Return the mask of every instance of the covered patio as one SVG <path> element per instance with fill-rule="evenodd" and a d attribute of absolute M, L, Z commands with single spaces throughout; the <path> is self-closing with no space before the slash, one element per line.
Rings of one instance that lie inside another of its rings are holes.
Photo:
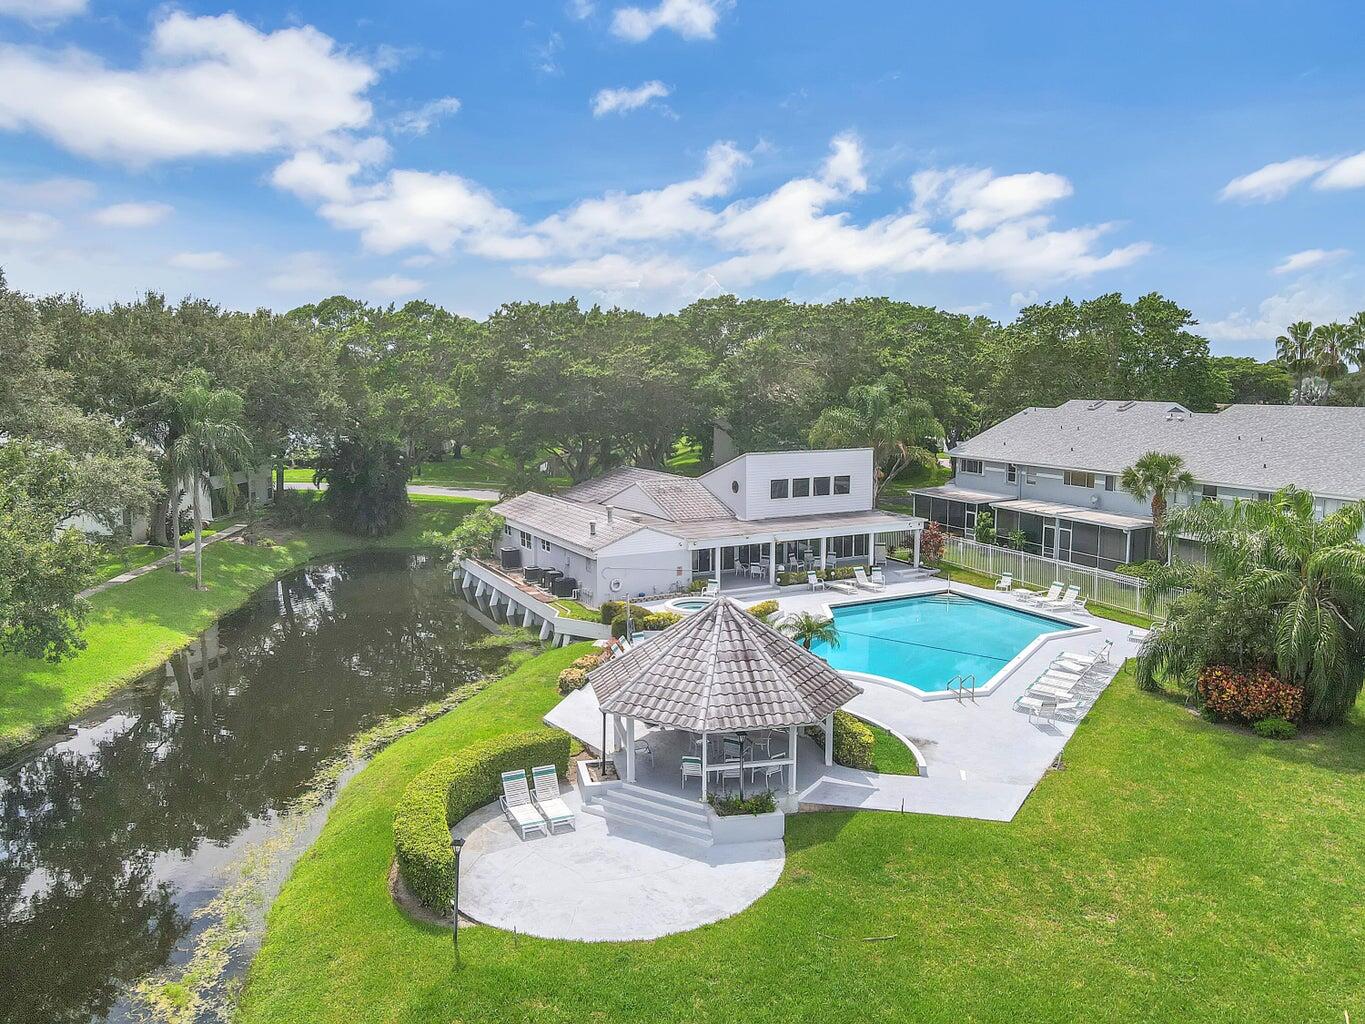
<path fill-rule="evenodd" d="M 686 793 L 694 779 L 696 797 L 704 803 L 711 792 L 775 787 L 793 797 L 798 790 L 797 759 L 814 755 L 826 765 L 832 763 L 833 713 L 859 695 L 862 689 L 816 656 L 750 615 L 732 599 L 721 597 L 656 638 L 593 670 L 588 677 L 602 714 L 602 747 L 605 751 L 618 748 L 617 772 L 627 785 L 640 785 L 642 761 L 655 784 L 672 773 L 677 782 L 673 795 Z M 811 725 L 824 729 L 824 750 L 817 752 L 801 731 Z"/>

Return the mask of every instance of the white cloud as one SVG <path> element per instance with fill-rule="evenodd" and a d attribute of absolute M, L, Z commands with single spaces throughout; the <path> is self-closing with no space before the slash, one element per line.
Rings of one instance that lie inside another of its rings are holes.
<path fill-rule="evenodd" d="M 462 102 L 456 97 L 443 97 L 429 102 L 417 109 L 400 113 L 394 121 L 394 130 L 404 134 L 425 135 L 438 121 L 459 111 Z"/>
<path fill-rule="evenodd" d="M 377 71 L 361 59 L 342 51 L 330 37 L 308 26 L 263 33 L 230 14 L 204 18 L 171 11 L 156 24 L 142 65 L 130 70 L 108 67 L 99 57 L 79 49 L 39 49 L 0 44 L 0 129 L 35 131 L 78 155 L 138 165 L 165 159 L 257 153 L 329 142 L 340 132 L 363 127 L 372 119 L 371 106 L 362 95 L 377 78 Z"/>
<path fill-rule="evenodd" d="M 1035 289 L 1030 289 L 1026 291 L 1016 291 L 1011 293 L 1009 300 L 1009 306 L 1016 308 L 1022 308 L 1036 303 L 1039 297 L 1039 292 Z"/>
<path fill-rule="evenodd" d="M 612 292 L 628 290 L 673 288 L 695 276 L 695 272 L 680 261 L 662 256 L 641 259 L 613 253 L 590 259 L 581 260 L 558 266 L 542 266 L 528 268 L 528 273 L 541 284 L 572 289 Z"/>
<path fill-rule="evenodd" d="M 219 251 L 202 251 L 198 252 L 182 252 L 174 254 L 168 261 L 171 266 L 178 268 L 199 271 L 222 271 L 234 268 L 239 264 L 235 259 Z"/>
<path fill-rule="evenodd" d="M 312 251 L 299 251 L 289 255 L 265 282 L 271 288 L 283 292 L 302 293 L 315 298 L 338 289 L 339 279 L 332 261 L 323 253 Z"/>
<path fill-rule="evenodd" d="M 1314 183 L 1316 189 L 1351 189 L 1365 187 L 1365 152 L 1361 152 L 1337 161 L 1322 174 Z"/>
<path fill-rule="evenodd" d="M 86 11 L 89 0 L 0 0 L 0 16 L 10 16 L 40 27 L 47 27 Z"/>
<path fill-rule="evenodd" d="M 615 35 L 632 42 L 643 42 L 660 29 L 670 29 L 685 39 L 713 39 L 720 14 L 717 4 L 708 0 L 662 0 L 655 7 L 648 9 L 635 6 L 619 8 L 614 13 L 612 30 Z"/>
<path fill-rule="evenodd" d="M 1226 200 L 1266 202 L 1282 198 L 1296 186 L 1318 174 L 1332 164 L 1333 160 L 1301 155 L 1288 160 L 1268 164 L 1248 174 L 1232 179 L 1221 191 L 1220 198 Z"/>
<path fill-rule="evenodd" d="M 48 214 L 33 211 L 21 212 L 0 210 L 0 243 L 33 243 L 45 241 L 57 234 L 61 226 L 60 222 Z"/>
<path fill-rule="evenodd" d="M 100 209 L 91 214 L 91 220 L 100 226 L 114 228 L 136 228 L 152 226 L 162 222 L 172 214 L 174 208 L 162 202 L 129 202 L 110 205 Z"/>
<path fill-rule="evenodd" d="M 703 171 L 697 177 L 654 190 L 632 193 L 610 192 L 601 198 L 584 200 L 563 212 L 549 217 L 536 226 L 536 231 L 568 250 L 579 251 L 621 241 L 653 240 L 707 232 L 717 221 L 717 215 L 701 201 L 723 197 L 733 189 L 739 169 L 749 163 L 749 159 L 730 142 L 719 142 L 709 147 Z"/>
<path fill-rule="evenodd" d="M 988 169 L 950 169 L 919 172 L 911 178 L 917 208 L 941 210 L 955 217 L 954 226 L 963 231 L 977 231 L 1033 214 L 1073 193 L 1072 185 L 1065 177 L 1051 173 L 1035 172 L 998 176 Z"/>
<path fill-rule="evenodd" d="M 625 113 L 642 107 L 654 100 L 668 97 L 672 92 L 671 88 L 656 79 L 634 88 L 605 88 L 597 92 L 592 99 L 591 104 L 593 116 L 599 118 L 611 113 Z"/>
<path fill-rule="evenodd" d="M 414 294 L 419 291 L 425 286 L 425 282 L 396 274 L 392 274 L 387 276 L 370 281 L 367 286 L 369 290 L 385 298 L 394 299 Z"/>
<path fill-rule="evenodd" d="M 10 181 L 0 181 L 0 198 L 27 205 L 51 207 L 73 205 L 93 199 L 97 192 L 95 185 L 87 180 L 65 177 L 55 177 L 47 179 L 26 182 Z"/>
<path fill-rule="evenodd" d="M 1201 333 L 1212 341 L 1235 342 L 1274 340 L 1289 324 L 1301 320 L 1318 323 L 1346 320 L 1359 306 L 1358 296 L 1353 296 L 1334 284 L 1312 282 L 1294 286 L 1289 290 L 1269 296 L 1259 304 L 1254 313 L 1240 308 L 1222 319 L 1202 324 Z"/>
<path fill-rule="evenodd" d="M 1322 249 L 1310 249 L 1291 254 L 1273 268 L 1273 273 L 1279 274 L 1296 273 L 1336 261 L 1349 255 L 1349 250 L 1345 249 L 1326 250 Z"/>
<path fill-rule="evenodd" d="M 576 20 L 583 20 L 591 16 L 595 10 L 595 3 L 590 0 L 569 0 L 566 9 L 570 17 Z"/>

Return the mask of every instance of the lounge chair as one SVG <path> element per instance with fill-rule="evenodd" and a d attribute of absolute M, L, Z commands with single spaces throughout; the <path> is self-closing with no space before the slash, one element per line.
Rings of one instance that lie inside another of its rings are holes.
<path fill-rule="evenodd" d="M 549 833 L 547 822 L 535 808 L 530 795 L 525 770 L 506 771 L 501 774 L 503 793 L 500 799 L 503 810 L 524 841 L 531 832 Z"/>
<path fill-rule="evenodd" d="M 997 581 L 994 590 L 1008 593 L 1013 587 L 1013 577 L 1012 573 L 1003 573 Z"/>
<path fill-rule="evenodd" d="M 1031 591 L 1026 594 L 1019 595 L 1020 600 L 1030 604 L 1041 605 L 1058 600 L 1063 592 L 1063 583 L 1055 581 L 1044 596 Z"/>
<path fill-rule="evenodd" d="M 880 565 L 874 565 L 870 571 L 869 575 L 870 581 L 874 584 L 885 585 L 886 581 L 883 569 Z"/>
<path fill-rule="evenodd" d="M 1072 609 L 1080 592 L 1078 586 L 1072 585 L 1067 587 L 1062 595 L 1056 598 L 1047 598 L 1037 603 L 1043 608 L 1050 611 L 1058 612 Z"/>
<path fill-rule="evenodd" d="M 1048 697 L 1039 697 L 1021 696 L 1014 703 L 1015 710 L 1023 710 L 1028 713 L 1030 722 L 1037 720 L 1054 721 L 1059 718 L 1068 719 L 1078 717 L 1080 712 L 1080 702 L 1073 700 L 1065 700 Z"/>
<path fill-rule="evenodd" d="M 575 815 L 571 808 L 561 798 L 557 768 L 551 765 L 533 767 L 532 772 L 535 785 L 535 802 L 540 812 L 549 824 L 551 833 L 557 825 L 566 825 L 575 827 Z"/>
<path fill-rule="evenodd" d="M 680 763 L 682 778 L 682 785 L 685 790 L 687 780 L 693 777 L 702 779 L 702 759 L 698 756 L 685 755 L 681 758 Z"/>
<path fill-rule="evenodd" d="M 828 588 L 836 590 L 848 594 L 858 594 L 858 587 L 848 580 L 837 580 L 831 579 L 826 581 Z"/>
<path fill-rule="evenodd" d="M 876 592 L 884 590 L 884 585 L 871 581 L 867 576 L 863 568 L 859 567 L 854 569 L 854 580 L 857 587 L 871 591 Z"/>
<path fill-rule="evenodd" d="M 1128 638 L 1132 641 L 1139 643 L 1143 643 L 1153 634 L 1165 627 L 1166 623 L 1166 619 L 1155 619 L 1149 630 L 1143 630 L 1137 627 L 1130 628 Z"/>
<path fill-rule="evenodd" d="M 820 580 L 814 572 L 807 573 L 807 579 L 810 591 L 814 591 L 827 589 L 825 582 Z"/>

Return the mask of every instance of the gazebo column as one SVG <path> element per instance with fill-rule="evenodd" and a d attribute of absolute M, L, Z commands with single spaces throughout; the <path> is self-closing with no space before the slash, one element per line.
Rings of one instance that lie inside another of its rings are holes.
<path fill-rule="evenodd" d="M 867 535 L 867 564 L 869 568 L 875 566 L 875 540 L 876 534 L 870 531 Z"/>
<path fill-rule="evenodd" d="M 703 731 L 701 735 L 701 800 L 704 804 L 707 799 L 709 774 L 708 773 L 708 749 L 709 745 L 707 732 Z"/>
<path fill-rule="evenodd" d="M 788 734 L 789 754 L 791 761 L 787 791 L 789 795 L 795 794 L 797 790 L 797 746 L 799 731 L 797 726 L 793 725 L 788 727 Z"/>
<path fill-rule="evenodd" d="M 626 782 L 633 784 L 636 780 L 635 725 L 635 719 L 628 716 L 625 720 L 626 726 Z"/>
<path fill-rule="evenodd" d="M 834 714 L 832 713 L 825 718 L 824 729 L 824 747 L 825 765 L 830 767 L 833 763 L 834 737 Z"/>
<path fill-rule="evenodd" d="M 920 567 L 920 549 L 922 532 L 922 528 L 913 531 L 913 565 L 916 569 Z"/>

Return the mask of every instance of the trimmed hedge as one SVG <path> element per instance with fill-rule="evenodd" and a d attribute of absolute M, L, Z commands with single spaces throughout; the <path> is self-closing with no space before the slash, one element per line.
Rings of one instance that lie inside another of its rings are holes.
<path fill-rule="evenodd" d="M 875 743 L 875 737 L 872 731 L 865 723 L 849 712 L 839 710 L 834 713 L 834 742 L 833 759 L 837 764 L 865 771 L 876 771 L 873 754 Z M 823 744 L 824 740 L 823 727 L 809 726 L 806 733 L 818 743 Z"/>
<path fill-rule="evenodd" d="M 846 565 L 814 571 L 819 580 L 840 580 L 853 579 L 855 574 L 855 567 L 851 565 Z M 777 579 L 779 586 L 804 585 L 808 582 L 806 569 L 797 571 L 779 573 Z"/>
<path fill-rule="evenodd" d="M 682 617 L 680 613 L 663 611 L 657 612 L 650 612 L 638 606 L 631 605 L 629 618 L 634 621 L 635 631 L 657 632 L 666 629 L 680 621 Z M 614 638 L 624 637 L 626 633 L 627 613 L 623 610 L 611 621 L 611 633 Z"/>
<path fill-rule="evenodd" d="M 393 825 L 396 862 L 404 885 L 426 907 L 441 912 L 448 911 L 453 889 L 453 855 L 450 839 L 450 825 L 501 795 L 501 772 L 553 763 L 561 777 L 567 774 L 571 743 L 567 734 L 558 730 L 540 729 L 498 737 L 469 747 L 432 764 L 412 780 L 398 802 Z"/>
<path fill-rule="evenodd" d="M 747 612 L 752 616 L 761 620 L 765 620 L 776 613 L 779 608 L 778 600 L 770 599 L 759 602 L 747 608 Z"/>

